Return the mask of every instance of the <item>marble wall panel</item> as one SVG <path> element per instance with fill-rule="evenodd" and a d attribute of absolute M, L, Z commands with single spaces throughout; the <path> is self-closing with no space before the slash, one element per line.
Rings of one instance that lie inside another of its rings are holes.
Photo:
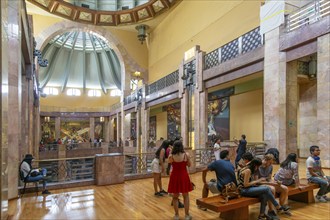
<path fill-rule="evenodd" d="M 299 91 L 300 95 L 299 102 L 299 130 L 298 128 L 299 136 L 298 144 L 299 152 L 299 157 L 308 157 L 310 153 L 309 152 L 309 147 L 317 142 L 317 104 L 316 106 L 317 100 L 317 88 L 316 81 L 312 81 L 309 83 L 300 85 Z"/>
<path fill-rule="evenodd" d="M 330 34 L 326 34 L 318 38 L 317 43 L 317 138 L 318 146 L 322 149 L 321 153 L 322 165 L 325 167 L 330 168 L 330 106 L 330 72 Z"/>
<path fill-rule="evenodd" d="M 0 122 L 1 130 L 1 147 L 0 151 L 1 157 L 1 161 L 0 165 L 2 174 L 0 178 L 0 188 L 1 186 L 0 195 L 0 199 L 1 219 L 7 219 L 8 215 L 8 134 L 7 130 L 8 124 L 8 55 L 8 25 L 8 0 L 0 1 L 1 19 L 1 39 L 0 43 L 1 53 L 1 59 L 0 63 L 1 71 L 1 106 L 1 118 Z"/>

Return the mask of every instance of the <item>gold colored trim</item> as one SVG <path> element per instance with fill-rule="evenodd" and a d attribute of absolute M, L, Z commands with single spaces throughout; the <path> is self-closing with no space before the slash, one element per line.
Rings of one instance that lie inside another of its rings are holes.
<path fill-rule="evenodd" d="M 139 23 L 151 19 L 168 10 L 173 6 L 182 0 L 151 0 L 144 4 L 138 6 L 132 9 L 117 11 L 108 11 L 94 10 L 73 5 L 69 3 L 62 0 L 26 0 L 29 2 L 48 12 L 70 20 L 79 22 L 86 23 L 103 26 L 116 26 L 120 25 L 129 24 Z"/>

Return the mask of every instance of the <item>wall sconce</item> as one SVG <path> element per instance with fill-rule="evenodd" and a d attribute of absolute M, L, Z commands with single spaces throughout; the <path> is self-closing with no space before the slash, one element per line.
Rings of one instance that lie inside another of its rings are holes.
<path fill-rule="evenodd" d="M 144 40 L 145 42 L 147 35 L 146 31 L 149 27 L 146 25 L 142 24 L 135 27 L 135 28 L 138 32 L 138 36 L 137 34 L 138 39 L 141 43 L 142 45 Z"/>
<path fill-rule="evenodd" d="M 44 121 L 46 122 L 50 122 L 50 117 L 46 116 L 48 117 L 44 117 Z"/>
<path fill-rule="evenodd" d="M 105 118 L 104 117 L 100 117 L 100 122 L 104 122 Z"/>
<path fill-rule="evenodd" d="M 309 70 L 308 74 L 311 79 L 312 79 L 316 78 L 317 70 L 317 60 L 316 56 L 312 56 L 311 59 L 311 60 L 308 65 L 309 69 Z"/>

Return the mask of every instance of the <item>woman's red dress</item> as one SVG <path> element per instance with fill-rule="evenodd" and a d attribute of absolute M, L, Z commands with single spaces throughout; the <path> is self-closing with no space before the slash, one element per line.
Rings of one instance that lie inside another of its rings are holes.
<path fill-rule="evenodd" d="M 177 194 L 178 193 L 187 193 L 193 190 L 187 170 L 187 161 L 177 162 L 173 161 L 172 164 L 172 171 L 170 175 L 170 178 L 168 188 L 168 193 L 173 193 Z"/>

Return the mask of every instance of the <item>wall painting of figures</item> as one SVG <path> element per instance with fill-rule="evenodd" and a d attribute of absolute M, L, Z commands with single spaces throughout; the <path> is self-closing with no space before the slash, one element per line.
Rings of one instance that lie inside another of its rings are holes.
<path fill-rule="evenodd" d="M 174 103 L 176 104 L 172 104 L 165 106 L 163 106 L 163 111 L 166 111 L 167 113 L 167 123 L 168 123 L 167 127 L 167 131 L 168 137 L 167 138 L 172 140 L 176 138 L 181 136 L 181 113 L 180 108 L 181 110 L 181 104 L 179 103 Z"/>

